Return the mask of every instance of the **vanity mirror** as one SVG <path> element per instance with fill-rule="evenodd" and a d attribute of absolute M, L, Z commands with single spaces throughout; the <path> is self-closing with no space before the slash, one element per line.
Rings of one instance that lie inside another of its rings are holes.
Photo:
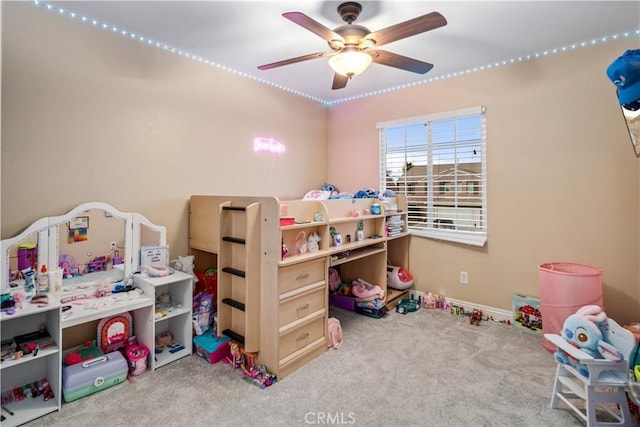
<path fill-rule="evenodd" d="M 96 281 L 105 279 L 113 283 L 124 280 L 125 259 L 130 258 L 130 245 L 125 244 L 127 226 L 131 228 L 130 215 L 104 207 L 94 207 L 76 213 L 69 219 L 66 215 L 50 225 L 49 232 L 57 234 L 49 240 L 56 242 L 55 253 L 59 254 L 54 266 L 62 269 L 63 284 L 65 288 L 79 282 Z"/>
<path fill-rule="evenodd" d="M 30 225 L 26 230 L 14 237 L 1 241 L 1 288 L 4 292 L 10 287 L 10 283 L 20 285 L 21 281 L 16 279 L 17 273 L 27 258 L 32 265 L 46 265 L 48 270 L 62 269 L 65 287 L 81 283 L 94 282 L 105 279 L 111 282 L 121 281 L 129 274 L 139 271 L 140 257 L 140 247 L 150 245 L 166 245 L 166 228 L 156 225 L 139 213 L 124 213 L 107 204 L 98 202 L 90 202 L 78 206 L 65 214 L 60 216 L 42 218 Z"/>
<path fill-rule="evenodd" d="M 1 278 L 1 289 L 6 291 L 9 282 L 16 279 L 19 271 L 36 265 L 39 260 L 48 260 L 48 218 L 42 218 L 32 224 L 20 234 L 10 239 L 2 240 L 0 247 L 1 253 L 3 258 L 0 270 Z"/>

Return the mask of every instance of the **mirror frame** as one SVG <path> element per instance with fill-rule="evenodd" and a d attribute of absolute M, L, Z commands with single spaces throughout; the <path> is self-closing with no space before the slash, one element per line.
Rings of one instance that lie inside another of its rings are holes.
<path fill-rule="evenodd" d="M 37 233 L 38 251 L 38 260 L 46 260 L 47 265 L 58 265 L 59 255 L 59 225 L 67 222 L 76 216 L 88 210 L 98 209 L 116 218 L 124 220 L 125 231 L 124 236 L 124 252 L 123 256 L 125 277 L 140 270 L 140 239 L 143 225 L 152 231 L 158 233 L 158 245 L 166 247 L 166 227 L 154 224 L 141 214 L 137 213 L 128 213 L 122 212 L 108 204 L 100 202 L 88 202 L 79 205 L 62 215 L 42 218 L 33 223 L 16 236 L 1 241 L 0 248 L 0 254 L 3 258 L 0 265 L 0 288 L 3 292 L 9 290 L 9 251 L 12 246 L 17 245 L 29 238 L 33 233 Z"/>

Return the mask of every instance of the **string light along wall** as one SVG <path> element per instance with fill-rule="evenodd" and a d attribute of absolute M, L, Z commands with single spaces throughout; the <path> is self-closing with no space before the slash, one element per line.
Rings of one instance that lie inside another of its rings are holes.
<path fill-rule="evenodd" d="M 88 17 L 38 0 L 32 0 L 35 6 L 42 7 L 52 12 L 72 18 L 88 24 L 140 42 L 214 67 L 276 88 L 320 103 L 327 106 L 382 94 L 398 90 L 477 72 L 539 58 L 612 41 L 633 36 L 640 36 L 640 29 L 633 31 L 607 36 L 527 55 L 500 61 L 484 65 L 404 84 L 364 93 L 331 101 L 318 98 L 302 92 L 220 64 L 202 57 L 171 46 L 165 43 L 150 39 L 146 37 Z"/>

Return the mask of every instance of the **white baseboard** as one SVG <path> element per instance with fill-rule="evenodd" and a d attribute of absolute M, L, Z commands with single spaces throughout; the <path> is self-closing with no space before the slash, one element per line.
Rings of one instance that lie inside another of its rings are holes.
<path fill-rule="evenodd" d="M 470 311 L 474 309 L 482 310 L 484 317 L 489 317 L 498 322 L 506 322 L 513 323 L 513 314 L 511 311 L 503 310 L 498 308 L 481 305 L 466 301 L 445 297 L 446 300 L 459 307 L 464 307 L 466 311 Z M 409 299 L 418 299 L 418 296 L 422 301 L 424 297 L 424 292 L 415 290 L 409 290 Z"/>

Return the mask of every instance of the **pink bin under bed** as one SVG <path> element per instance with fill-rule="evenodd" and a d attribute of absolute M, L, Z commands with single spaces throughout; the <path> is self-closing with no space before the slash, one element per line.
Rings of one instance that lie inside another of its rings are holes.
<path fill-rule="evenodd" d="M 566 318 L 574 313 L 581 307 L 588 305 L 597 305 L 603 308 L 603 303 L 601 279 L 601 269 L 581 264 L 556 262 L 542 264 L 538 267 L 539 273 L 540 305 L 543 327 L 543 333 L 561 334 L 561 330 Z M 554 352 L 557 347 L 544 338 L 542 343 L 548 351 Z"/>

